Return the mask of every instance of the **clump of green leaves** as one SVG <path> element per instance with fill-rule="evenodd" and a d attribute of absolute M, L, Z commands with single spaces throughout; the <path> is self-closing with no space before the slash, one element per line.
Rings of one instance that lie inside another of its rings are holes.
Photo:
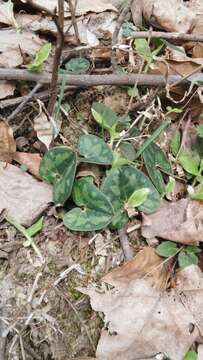
<path fill-rule="evenodd" d="M 33 63 L 27 65 L 27 69 L 30 71 L 34 72 L 38 72 L 42 71 L 45 61 L 46 61 L 50 54 L 52 46 L 51 43 L 47 43 L 41 47 L 37 52 L 34 59 Z"/>
<path fill-rule="evenodd" d="M 41 178 L 53 185 L 53 198 L 55 203 L 59 205 L 64 205 L 70 196 L 76 207 L 65 213 L 64 220 L 64 224 L 72 230 L 81 231 L 87 231 L 98 230 L 108 226 L 114 229 L 121 229 L 128 221 L 128 217 L 132 208 L 136 208 L 140 211 L 147 213 L 151 213 L 157 210 L 160 204 L 160 192 L 163 196 L 171 190 L 172 184 L 165 185 L 162 176 L 161 171 L 166 172 L 167 174 L 171 172 L 171 167 L 165 155 L 162 151 L 154 142 L 164 129 L 168 126 L 168 122 L 163 123 L 140 147 L 136 153 L 132 144 L 124 141 L 118 146 L 113 145 L 120 137 L 120 130 L 128 128 L 130 121 L 129 117 L 121 117 L 115 113 L 108 107 L 99 103 L 94 103 L 92 107 L 92 114 L 96 122 L 101 126 L 103 135 L 105 130 L 109 133 L 110 139 L 109 144 L 99 137 L 91 134 L 84 134 L 80 136 L 78 147 L 78 151 L 76 152 L 65 146 L 50 149 L 45 155 L 41 163 L 40 172 Z M 97 164 L 103 166 L 108 167 L 108 171 L 104 176 L 100 189 L 96 187 L 90 177 L 85 177 L 76 181 L 77 166 L 81 163 Z M 136 168 L 135 160 L 142 154 L 150 179 L 146 175 Z"/>
<path fill-rule="evenodd" d="M 169 241 L 163 241 L 156 249 L 157 254 L 161 256 L 166 258 L 176 256 L 177 254 L 178 262 L 178 263 L 181 269 L 182 269 L 193 264 L 197 264 L 198 263 L 198 259 L 197 255 L 200 251 L 200 250 L 197 246 L 193 245 L 185 246 L 181 248 L 178 248 L 177 244 L 175 242 Z"/>

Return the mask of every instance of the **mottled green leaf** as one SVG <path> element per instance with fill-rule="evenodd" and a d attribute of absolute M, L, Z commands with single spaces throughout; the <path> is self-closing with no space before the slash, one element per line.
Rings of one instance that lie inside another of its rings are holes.
<path fill-rule="evenodd" d="M 146 150 L 148 146 L 156 140 L 165 129 L 169 126 L 170 122 L 166 121 L 167 122 L 162 123 L 153 133 L 148 139 L 144 141 L 138 150 L 136 154 L 136 159 Z"/>
<path fill-rule="evenodd" d="M 132 144 L 127 142 L 124 142 L 120 144 L 119 149 L 121 153 L 121 155 L 125 158 L 130 161 L 134 161 L 136 156 L 136 152 Z"/>
<path fill-rule="evenodd" d="M 181 154 L 178 159 L 179 162 L 185 171 L 186 171 L 190 174 L 195 175 L 193 176 L 197 176 L 199 175 L 199 171 L 197 163 L 195 159 L 192 154 L 193 153 L 187 152 L 185 152 Z"/>
<path fill-rule="evenodd" d="M 201 125 L 203 124 L 199 125 L 196 127 L 197 133 L 199 137 L 203 138 L 203 125 Z"/>
<path fill-rule="evenodd" d="M 150 193 L 150 189 L 146 188 L 142 188 L 138 190 L 135 190 L 133 194 L 130 197 L 127 202 L 127 207 L 137 207 L 141 205 L 146 201 L 149 194 Z"/>
<path fill-rule="evenodd" d="M 190 245 L 186 247 L 185 250 L 187 253 L 192 253 L 196 254 L 201 252 L 200 248 L 198 246 L 194 245 Z"/>
<path fill-rule="evenodd" d="M 113 223 L 113 228 L 121 228 L 128 221 L 128 217 L 125 209 L 125 205 L 130 197 L 134 192 L 136 190 L 143 188 L 149 188 L 150 192 L 146 201 L 142 205 L 138 207 L 139 210 L 147 213 L 151 213 L 157 210 L 160 204 L 160 199 L 159 195 L 157 191 L 149 179 L 141 172 L 135 168 L 130 166 L 124 166 L 120 168 L 112 169 L 108 174 L 102 185 L 101 189 L 108 198 L 113 206 L 115 215 Z"/>
<path fill-rule="evenodd" d="M 52 149 L 47 152 L 43 158 L 41 162 L 40 169 L 40 175 L 43 180 L 53 185 L 53 201 L 57 204 L 64 204 L 66 200 L 67 200 L 71 193 L 76 170 L 76 155 L 73 151 L 68 148 L 64 146 L 60 146 Z"/>
<path fill-rule="evenodd" d="M 161 170 L 165 171 L 166 173 L 170 173 L 171 171 L 171 167 L 169 162 L 167 159 L 165 154 L 159 146 L 154 143 L 151 143 L 145 150 L 143 153 L 143 157 L 149 176 L 151 179 L 154 185 L 160 193 L 164 193 L 165 191 L 165 184 L 162 177 Z"/>
<path fill-rule="evenodd" d="M 65 64 L 66 72 L 77 74 L 83 74 L 87 72 L 89 70 L 90 66 L 90 62 L 85 58 L 72 58 Z"/>
<path fill-rule="evenodd" d="M 123 166 L 124 165 L 128 165 L 130 163 L 129 160 L 127 160 L 124 156 L 123 158 L 119 151 L 114 150 L 113 154 L 113 158 L 112 169 L 115 169 Z"/>
<path fill-rule="evenodd" d="M 173 155 L 175 156 L 177 155 L 181 145 L 181 134 L 179 130 L 176 130 L 176 131 L 172 139 L 171 138 L 170 148 Z"/>
<path fill-rule="evenodd" d="M 33 63 L 29 64 L 26 66 L 29 71 L 38 72 L 36 71 L 41 71 L 43 67 L 44 63 L 47 59 L 48 58 L 51 51 L 52 46 L 51 43 L 47 43 L 41 47 L 37 52 Z"/>
<path fill-rule="evenodd" d="M 101 103 L 95 103 L 97 102 L 93 103 L 91 110 L 94 118 L 103 128 L 108 130 L 110 133 L 115 132 L 116 126 L 117 125 L 119 121 L 119 117 L 116 114 L 116 113 L 111 110 L 112 109 L 108 107 Z"/>
<path fill-rule="evenodd" d="M 132 33 L 136 31 L 137 29 L 133 23 L 131 22 L 125 21 L 122 26 L 122 35 L 125 37 L 129 37 L 133 34 Z"/>
<path fill-rule="evenodd" d="M 94 135 L 82 135 L 80 136 L 79 147 L 79 151 L 80 155 L 84 156 L 84 160 L 80 159 L 82 161 L 99 164 L 109 165 L 112 163 L 113 159 L 113 155 L 112 151 L 108 145 L 100 138 Z"/>
<path fill-rule="evenodd" d="M 156 253 L 161 256 L 166 258 L 171 256 L 175 256 L 177 254 L 178 250 L 176 243 L 169 241 L 163 241 L 156 249 Z"/>
<path fill-rule="evenodd" d="M 76 205 L 83 208 L 75 208 L 70 211 L 65 215 L 63 220 L 65 226 L 72 230 L 77 231 L 88 231 L 99 230 L 105 228 L 111 221 L 113 217 L 113 209 L 108 199 L 88 178 L 83 178 L 75 182 L 73 189 L 73 199 Z"/>
<path fill-rule="evenodd" d="M 181 269 L 182 267 L 182 269 L 193 264 L 197 264 L 198 262 L 198 257 L 192 252 L 187 252 L 184 250 L 183 250 L 179 253 L 178 258 L 178 262 Z"/>
<path fill-rule="evenodd" d="M 185 355 L 183 360 L 197 360 L 197 353 L 194 351 L 189 351 L 189 353 L 188 351 L 186 355 Z"/>

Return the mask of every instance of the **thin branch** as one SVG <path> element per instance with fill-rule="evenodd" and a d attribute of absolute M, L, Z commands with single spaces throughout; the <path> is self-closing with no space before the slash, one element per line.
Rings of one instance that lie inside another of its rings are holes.
<path fill-rule="evenodd" d="M 64 0 L 68 3 L 70 12 L 71 14 L 71 19 L 72 25 L 74 29 L 76 40 L 77 44 L 81 43 L 80 42 L 80 40 L 78 28 L 76 18 L 76 14 L 75 16 L 76 10 L 76 1 L 74 6 L 72 0 Z"/>
<path fill-rule="evenodd" d="M 203 42 L 203 35 L 197 34 L 175 33 L 177 32 L 171 33 L 155 31 L 150 32 L 148 31 L 142 31 L 138 32 L 133 32 L 129 38 L 130 39 L 148 38 L 150 34 L 151 38 L 161 38 L 169 40 L 177 40 L 186 41 Z"/>
<path fill-rule="evenodd" d="M 37 83 L 30 93 L 27 95 L 26 95 L 24 99 L 14 111 L 8 116 L 7 120 L 9 121 L 13 120 L 16 116 L 24 107 L 27 103 L 28 102 L 33 98 L 35 94 L 42 86 L 42 84 L 38 83 Z"/>
<path fill-rule="evenodd" d="M 2 100 L 0 102 L 0 109 L 3 109 L 19 105 L 20 104 L 26 100 L 26 102 L 24 105 L 25 108 L 27 104 L 36 100 L 37 99 L 44 101 L 48 100 L 50 96 L 50 89 L 47 90 L 35 93 L 33 96 L 34 97 L 30 97 L 31 94 L 15 97 L 17 98 L 13 98 Z M 75 86 L 66 86 L 65 89 L 65 95 L 72 94 L 76 88 Z M 58 93 L 60 91 L 59 86 L 57 89 Z M 28 98 L 29 95 L 29 100 Z"/>
<path fill-rule="evenodd" d="M 64 0 L 58 0 L 58 14 L 59 12 L 58 18 L 56 14 L 53 17 L 54 21 L 57 27 L 57 42 L 55 52 L 53 68 L 52 75 L 51 86 L 50 84 L 51 97 L 49 101 L 48 108 L 47 108 L 50 115 L 52 115 L 55 105 L 57 98 L 57 88 L 58 72 L 60 65 L 60 61 L 63 47 L 64 39 L 63 26 L 64 28 Z"/>
<path fill-rule="evenodd" d="M 128 0 L 128 3 L 124 5 L 124 6 L 119 16 L 118 17 L 116 26 L 112 36 L 112 54 L 111 63 L 114 68 L 117 64 L 116 57 L 116 50 L 113 48 L 117 45 L 119 32 L 123 23 L 125 20 L 129 11 L 130 11 L 131 3 L 132 5 L 133 0 Z"/>
<path fill-rule="evenodd" d="M 187 79 L 179 75 L 169 75 L 166 82 L 165 76 L 161 75 L 141 74 L 139 75 L 134 73 L 132 74 L 119 74 L 97 75 L 74 75 L 64 74 L 58 76 L 58 84 L 61 83 L 63 78 L 66 77 L 66 81 L 69 85 L 81 87 L 86 87 L 102 85 L 134 85 L 139 77 L 137 85 L 156 86 L 154 87 L 161 86 L 165 88 L 166 84 L 172 85 L 176 82 L 187 84 L 190 82 L 198 79 L 198 81 L 203 81 L 203 74 L 199 72 L 193 75 L 187 76 Z M 39 74 L 32 73 L 25 70 L 17 69 L 5 68 L 0 70 L 0 80 L 15 80 L 22 81 L 39 82 L 43 84 L 49 84 L 51 81 L 51 76 L 49 73 L 43 72 Z"/>

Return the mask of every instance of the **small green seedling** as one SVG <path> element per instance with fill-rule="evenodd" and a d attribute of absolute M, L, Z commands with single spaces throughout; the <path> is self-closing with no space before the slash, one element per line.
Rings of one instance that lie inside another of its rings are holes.
<path fill-rule="evenodd" d="M 30 245 L 43 263 L 43 257 L 39 249 L 35 243 L 33 237 L 34 236 L 39 232 L 40 232 L 43 226 L 43 217 L 40 218 L 37 222 L 27 229 L 25 227 L 18 223 L 7 217 L 6 220 L 18 230 L 19 232 L 25 236 L 26 240 L 23 244 L 24 247 L 30 247 Z"/>
<path fill-rule="evenodd" d="M 161 42 L 158 47 L 154 50 L 152 51 L 146 39 L 135 39 L 133 45 L 134 48 L 139 55 L 143 57 L 146 63 L 146 65 L 144 69 L 144 72 L 147 72 L 149 69 L 154 60 L 154 56 L 156 56 L 164 46 L 163 42 L 162 44 Z"/>
<path fill-rule="evenodd" d="M 50 54 L 52 46 L 51 43 L 47 43 L 41 47 L 37 52 L 33 63 L 29 64 L 26 66 L 28 70 L 34 72 L 38 72 L 42 71 L 44 64 L 45 60 L 46 61 Z"/>
<path fill-rule="evenodd" d="M 178 248 L 176 243 L 171 241 L 163 241 L 156 249 L 157 254 L 161 256 L 166 258 L 171 257 L 178 256 L 178 263 L 181 269 L 182 269 L 193 264 L 197 264 L 198 263 L 198 259 L 197 254 L 201 251 L 197 246 L 193 245 L 185 246 L 181 248 Z"/>
<path fill-rule="evenodd" d="M 197 353 L 194 351 L 188 351 L 183 360 L 197 360 Z"/>

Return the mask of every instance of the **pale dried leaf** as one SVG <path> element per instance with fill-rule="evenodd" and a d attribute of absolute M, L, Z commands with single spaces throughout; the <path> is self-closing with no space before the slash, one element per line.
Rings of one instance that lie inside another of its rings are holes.
<path fill-rule="evenodd" d="M 182 199 L 174 203 L 163 201 L 158 211 L 152 214 L 148 215 L 143 215 L 142 230 L 142 234 L 145 238 L 149 238 L 158 237 L 169 240 L 184 244 L 197 244 L 203 240 L 202 233 L 203 235 L 203 202 L 184 199 Z"/>
<path fill-rule="evenodd" d="M 13 131 L 11 127 L 2 119 L 0 119 L 0 160 L 2 161 L 11 162 L 13 158 L 13 156 L 16 151 L 16 144 L 13 135 Z"/>
<path fill-rule="evenodd" d="M 48 150 L 51 143 L 54 138 L 54 130 L 53 123 L 50 121 L 49 120 L 46 114 L 40 109 L 39 115 L 36 116 L 34 120 L 34 128 L 37 134 L 38 139 L 43 143 L 46 145 L 46 146 Z"/>
<path fill-rule="evenodd" d="M 198 356 L 197 360 L 202 360 L 203 358 L 203 345 L 199 345 L 198 350 Z"/>
<path fill-rule="evenodd" d="M 38 154 L 29 153 L 23 152 L 16 152 L 13 156 L 13 160 L 14 160 L 20 164 L 26 166 L 29 172 L 37 178 L 40 179 L 39 171 L 40 165 L 42 159 L 40 155 Z"/>
<path fill-rule="evenodd" d="M 199 335 L 199 329 L 202 333 L 203 307 L 203 300 L 201 295 L 201 291 L 203 286 L 203 274 L 197 266 L 191 266 L 180 272 L 178 275 L 176 288 L 169 291 L 160 290 L 152 285 L 151 279 L 144 276 L 151 267 L 153 262 L 148 256 L 148 260 L 151 264 L 148 269 L 147 259 L 145 262 L 146 272 L 141 261 L 142 257 L 137 257 L 138 263 L 136 265 L 136 258 L 132 260 L 130 269 L 126 263 L 120 268 L 107 275 L 103 280 L 114 287 L 113 289 L 103 286 L 102 291 L 98 291 L 96 287 L 90 286 L 82 291 L 90 296 L 93 309 L 100 312 L 104 312 L 105 316 L 105 327 L 102 332 L 97 349 L 97 360 L 131 360 L 153 358 L 156 354 L 161 353 L 174 360 L 182 360 L 184 356 L 191 346 L 197 339 Z M 189 331 L 191 323 L 195 325 L 193 332 Z M 155 264 L 154 269 L 159 269 Z"/>
<path fill-rule="evenodd" d="M 180 0 L 170 0 L 166 1 L 160 0 L 143 0 L 143 14 L 147 21 L 170 32 L 178 32 L 185 33 L 189 32 L 192 28 L 195 21 L 196 15 L 194 11 L 190 9 Z"/>
<path fill-rule="evenodd" d="M 9 164 L 6 166 L 5 162 L 0 162 L 0 200 L 1 198 L 0 207 L 0 212 L 6 209 L 8 217 L 21 224 L 29 226 L 35 221 L 48 206 L 52 201 L 52 187 L 47 184 L 40 182 L 36 180 L 30 175 L 21 171 L 18 167 Z"/>
<path fill-rule="evenodd" d="M 34 56 L 39 49 L 43 46 L 44 42 L 36 35 L 30 32 L 23 31 L 19 32 L 13 29 L 5 29 L 0 31 L 0 67 L 17 67 L 23 63 L 22 53 L 29 55 Z"/>
<path fill-rule="evenodd" d="M 12 25 L 16 27 L 17 25 L 14 15 L 13 8 L 13 2 L 12 4 L 11 0 L 5 1 L 7 2 L 0 1 L 0 23 L 6 24 L 8 25 Z"/>
<path fill-rule="evenodd" d="M 103 12 L 107 10 L 111 10 L 116 11 L 118 10 L 112 5 L 111 1 L 107 0 L 95 0 L 94 3 L 90 0 L 78 0 L 77 3 L 76 12 L 76 16 L 84 15 L 85 14 L 89 12 L 97 12 L 95 13 Z M 58 8 L 58 1 L 56 0 L 32 0 L 31 2 L 34 4 L 41 6 L 49 11 L 54 12 L 55 9 Z M 68 12 L 68 7 L 66 3 L 65 4 L 65 14 L 66 18 L 67 16 L 71 17 L 71 15 L 69 11 Z M 27 2 L 26 0 L 22 0 L 20 1 Z"/>
<path fill-rule="evenodd" d="M 3 99 L 14 94 L 14 91 L 16 87 L 13 83 L 8 81 L 2 80 L 0 82 L 0 99 Z"/>
<path fill-rule="evenodd" d="M 134 25 L 138 26 L 142 25 L 142 17 L 143 7 L 142 0 L 134 0 L 132 3 L 131 8 L 132 16 L 134 24 Z"/>

